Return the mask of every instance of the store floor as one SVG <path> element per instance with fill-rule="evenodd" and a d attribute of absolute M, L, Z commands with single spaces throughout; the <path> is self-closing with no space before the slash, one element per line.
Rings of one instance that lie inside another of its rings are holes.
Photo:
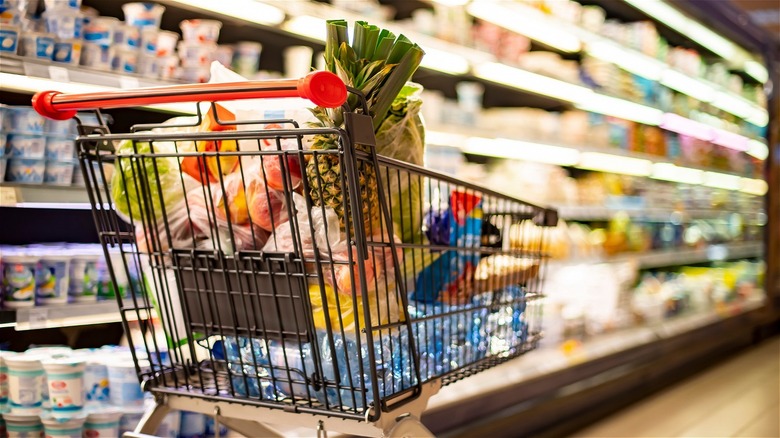
<path fill-rule="evenodd" d="M 780 437 L 780 337 L 774 337 L 718 365 L 668 388 L 613 415 L 573 435 L 573 437 Z"/>

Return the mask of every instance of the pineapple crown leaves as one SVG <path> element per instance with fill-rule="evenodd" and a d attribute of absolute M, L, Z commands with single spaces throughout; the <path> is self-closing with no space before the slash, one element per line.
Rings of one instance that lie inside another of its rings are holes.
<path fill-rule="evenodd" d="M 382 125 L 394 101 L 419 66 L 424 54 L 423 50 L 403 35 L 396 36 L 386 29 L 380 29 L 363 21 L 358 21 L 354 23 L 353 42 L 349 44 L 346 20 L 329 20 L 327 24 L 325 58 L 326 68 L 340 77 L 347 86 L 360 90 L 366 98 L 375 131 Z M 343 122 L 342 108 L 332 109 L 315 108 L 312 111 L 321 126 L 341 126 Z M 351 95 L 348 99 L 347 103 L 350 110 L 359 110 L 359 101 L 357 96 Z"/>

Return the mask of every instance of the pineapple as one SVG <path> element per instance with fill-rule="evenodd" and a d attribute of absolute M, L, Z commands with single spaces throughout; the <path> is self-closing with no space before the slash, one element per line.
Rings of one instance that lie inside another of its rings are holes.
<path fill-rule="evenodd" d="M 419 65 L 423 54 L 422 50 L 402 35 L 397 38 L 390 32 L 360 21 L 356 22 L 352 47 L 348 42 L 346 22 L 342 20 L 332 20 L 328 22 L 325 54 L 326 68 L 340 77 L 347 86 L 360 90 L 366 98 L 369 113 L 372 117 L 375 132 L 385 119 L 393 101 Z M 345 227 L 348 203 L 348 194 L 342 191 L 341 153 L 330 153 L 309 157 L 306 167 L 306 177 L 310 188 L 309 195 L 314 205 L 333 208 L 339 218 L 341 225 Z M 379 229 L 380 213 L 377 172 L 372 162 L 359 159 L 357 163 L 357 174 L 365 233 L 371 233 Z M 341 108 L 329 109 L 318 107 L 312 110 L 318 121 L 313 127 L 343 127 L 343 114 Z M 315 151 L 339 150 L 338 138 L 332 135 L 316 135 L 310 148 Z M 360 104 L 357 96 L 351 95 L 347 102 L 350 110 L 360 110 Z M 357 151 L 369 152 L 368 147 L 363 145 L 354 145 Z"/>

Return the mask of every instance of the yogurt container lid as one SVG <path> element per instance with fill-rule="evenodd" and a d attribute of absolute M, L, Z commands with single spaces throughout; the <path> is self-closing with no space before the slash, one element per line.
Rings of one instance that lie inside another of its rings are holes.
<path fill-rule="evenodd" d="M 41 421 L 46 428 L 57 429 L 69 429 L 82 427 L 86 420 L 86 415 L 83 413 L 55 414 L 52 413 L 41 415 Z"/>
<path fill-rule="evenodd" d="M 50 371 L 69 371 L 74 372 L 83 371 L 86 363 L 82 358 L 67 357 L 69 358 L 60 358 L 44 360 L 42 364 L 45 370 Z"/>
<path fill-rule="evenodd" d="M 4 350 L 0 350 L 0 364 L 2 364 L 5 358 L 6 358 L 18 355 L 19 353 L 11 351 Z"/>
<path fill-rule="evenodd" d="M 9 368 L 24 370 L 43 370 L 42 361 L 47 359 L 47 357 L 41 355 L 21 354 L 19 355 L 4 357 L 4 361 Z"/>
<path fill-rule="evenodd" d="M 48 358 L 64 357 L 70 355 L 73 351 L 70 347 L 62 346 L 47 346 L 43 347 L 38 347 L 30 348 L 24 353 L 28 354 L 32 354 L 42 356 L 48 356 Z"/>
<path fill-rule="evenodd" d="M 2 414 L 3 419 L 7 422 L 19 423 L 30 424 L 40 424 L 41 422 L 39 415 L 23 414 L 8 412 Z"/>

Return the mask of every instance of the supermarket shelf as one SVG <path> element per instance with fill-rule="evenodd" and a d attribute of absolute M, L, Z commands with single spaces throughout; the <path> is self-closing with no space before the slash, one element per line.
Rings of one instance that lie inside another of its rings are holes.
<path fill-rule="evenodd" d="M 92 303 L 74 303 L 63 305 L 42 306 L 18 309 L 8 309 L 0 310 L 0 328 L 12 327 L 19 331 L 87 325 L 120 322 L 121 316 L 115 300 Z M 146 319 L 151 316 L 147 313 L 141 313 L 141 319 Z M 126 317 L 131 318 L 136 317 L 131 311 Z"/>
<path fill-rule="evenodd" d="M 84 186 L 67 186 L 23 184 L 7 183 L 0 183 L 0 206 L 7 207 L 30 208 L 50 208 L 73 209 L 90 209 L 88 194 Z"/>
<path fill-rule="evenodd" d="M 657 222 L 666 222 L 675 217 L 679 220 L 695 220 L 722 219 L 732 214 L 739 214 L 753 218 L 752 222 L 760 223 L 760 215 L 766 216 L 764 212 L 753 212 L 733 211 L 717 209 L 682 209 L 660 208 L 646 208 L 640 205 L 635 208 L 626 207 L 616 208 L 602 206 L 555 205 L 561 219 L 573 221 L 608 221 L 619 213 L 627 215 L 633 219 Z M 746 220 L 751 223 L 751 218 Z"/>
<path fill-rule="evenodd" d="M 687 250 L 683 249 L 674 249 L 622 255 L 609 258 L 605 260 L 613 263 L 628 262 L 636 263 L 640 269 L 648 269 L 704 263 L 716 261 L 735 260 L 757 257 L 763 255 L 764 245 L 760 242 L 740 242 L 742 243 L 714 244 L 702 249 Z"/>
<path fill-rule="evenodd" d="M 583 342 L 568 342 L 565 348 L 542 348 L 446 387 L 430 400 L 423 422 L 437 434 L 459 427 L 480 428 L 479 424 L 496 420 L 485 420 L 501 410 L 536 403 L 544 404 L 550 401 L 550 396 L 563 397 L 572 392 L 585 391 L 583 395 L 573 398 L 587 405 L 595 400 L 596 394 L 588 391 L 598 385 L 621 382 L 629 388 L 638 381 L 642 384 L 657 376 L 648 372 L 648 366 L 653 366 L 657 372 L 662 369 L 671 370 L 685 362 L 684 356 L 697 357 L 733 342 L 741 329 L 748 333 L 757 321 L 765 300 L 757 296 L 746 301 L 726 304 L 714 310 L 682 315 L 655 325 L 634 328 L 596 336 Z M 532 435 L 534 425 L 517 423 L 518 435 Z M 485 431 L 461 431 L 461 436 L 489 436 L 494 435 Z M 559 421 L 563 409 L 559 409 L 550 421 Z M 603 397 L 609 398 L 617 396 L 613 390 Z M 558 393 L 563 387 L 571 390 Z M 577 388 L 568 385 L 579 384 Z M 538 423 L 546 421 L 538 418 Z"/>
<path fill-rule="evenodd" d="M 60 65 L 51 62 L 12 55 L 1 55 L 0 60 L 0 91 L 33 94 L 40 91 L 53 90 L 69 93 L 84 93 L 143 87 L 149 87 L 175 84 L 177 82 L 155 80 L 142 77 L 137 75 L 121 74 L 96 70 L 78 66 Z M 142 107 L 147 109 L 178 114 L 185 114 L 194 113 L 193 105 L 181 104 L 163 104 Z"/>
<path fill-rule="evenodd" d="M 466 7 L 472 15 L 500 26 L 505 26 L 538 42 L 563 51 L 577 51 L 578 48 L 591 56 L 616 65 L 625 70 L 651 80 L 658 81 L 662 84 L 679 92 L 704 102 L 711 103 L 716 107 L 763 127 L 768 121 L 768 114 L 767 110 L 737 94 L 707 80 L 685 74 L 673 68 L 669 64 L 582 28 L 575 24 L 566 22 L 523 4 L 499 5 L 480 3 L 473 3 Z M 532 22 L 536 25 L 523 25 Z"/>

